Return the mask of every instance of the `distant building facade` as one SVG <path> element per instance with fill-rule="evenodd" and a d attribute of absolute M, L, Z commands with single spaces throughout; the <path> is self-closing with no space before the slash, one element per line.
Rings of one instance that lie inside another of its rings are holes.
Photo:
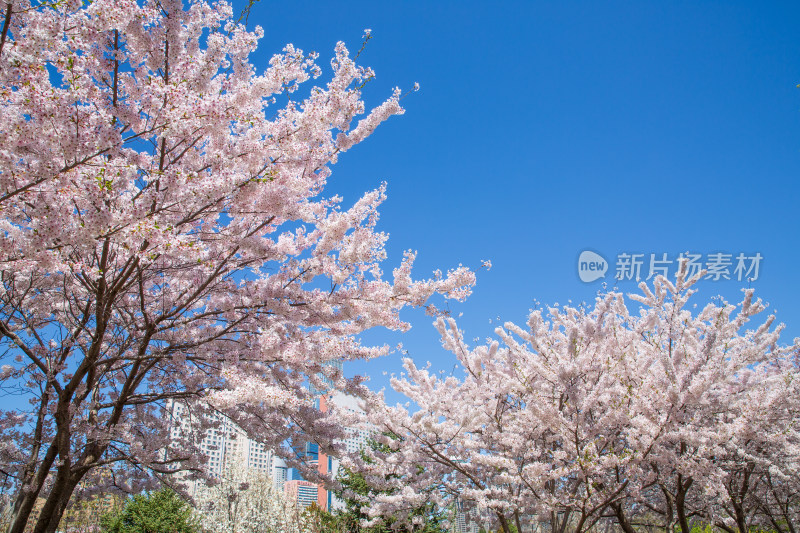
<path fill-rule="evenodd" d="M 287 466 L 286 462 L 261 443 L 249 438 L 245 432 L 229 419 L 221 415 L 216 415 L 216 421 L 220 423 L 216 428 L 207 430 L 199 444 L 200 452 L 208 459 L 207 466 L 211 476 L 220 477 L 233 468 L 245 467 L 247 471 L 268 475 L 278 489 L 283 490 L 289 500 L 304 508 L 314 502 L 325 511 L 344 507 L 344 503 L 322 485 L 303 480 L 298 470 Z M 316 443 L 308 442 L 299 454 L 307 463 L 315 465 L 321 474 L 335 477 L 339 468 L 339 459 L 321 452 Z M 191 414 L 186 406 L 178 402 L 173 402 L 167 406 L 171 420 L 171 437 L 176 440 L 191 430 Z M 326 412 L 331 404 L 350 412 L 363 412 L 356 398 L 338 393 L 329 396 L 320 393 L 315 403 L 321 411 Z M 348 454 L 355 453 L 368 444 L 369 432 L 360 429 L 345 428 L 345 438 L 341 441 Z M 190 488 L 193 494 L 197 492 L 198 480 Z"/>
<path fill-rule="evenodd" d="M 296 502 L 299 508 L 305 508 L 309 506 L 313 503 L 317 503 L 319 498 L 319 486 L 311 482 L 303 480 L 292 480 L 285 482 L 284 491 L 287 501 Z"/>
<path fill-rule="evenodd" d="M 249 438 L 245 432 L 224 415 L 214 415 L 220 426 L 206 432 L 199 444 L 201 452 L 208 460 L 207 465 L 209 473 L 215 477 L 221 477 L 233 468 L 243 468 L 249 472 L 256 472 L 268 476 L 281 491 L 288 476 L 288 467 L 284 461 L 261 443 Z M 171 438 L 176 439 L 191 428 L 191 414 L 185 405 L 178 402 L 172 402 L 168 407 L 171 418 Z M 196 492 L 198 482 L 193 482 L 192 493 Z"/>
<path fill-rule="evenodd" d="M 324 475 L 330 474 L 332 478 L 337 475 L 340 463 L 339 459 L 320 451 L 317 444 L 308 442 L 302 452 L 303 457 L 308 463 L 317 465 L 317 471 Z M 338 393 L 329 396 L 320 395 L 317 400 L 317 406 L 322 412 L 326 412 L 332 404 L 351 413 L 364 412 L 359 405 L 357 398 Z M 341 440 L 348 454 L 356 453 L 363 447 L 367 445 L 370 436 L 369 432 L 362 429 L 352 428 L 344 428 L 346 437 Z M 316 484 L 317 490 L 316 504 L 323 510 L 332 510 L 344 508 L 344 502 L 321 484 Z M 302 478 L 296 469 L 291 469 L 290 476 L 292 480 L 302 480 Z M 299 498 L 296 502 L 301 508 L 311 504 L 304 504 Z M 310 482 L 304 480 L 305 484 Z"/>

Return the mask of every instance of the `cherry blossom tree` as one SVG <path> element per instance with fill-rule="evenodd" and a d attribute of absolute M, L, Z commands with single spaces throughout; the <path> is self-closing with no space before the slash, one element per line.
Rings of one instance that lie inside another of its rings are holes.
<path fill-rule="evenodd" d="M 210 411 L 222 412 L 269 447 L 289 450 L 293 441 L 313 439 L 327 447 L 337 434 L 337 425 L 315 409 L 305 384 L 323 388 L 323 375 L 338 389 L 359 394 L 359 379 L 347 380 L 323 363 L 335 359 L 368 358 L 386 354 L 387 348 L 360 345 L 358 334 L 369 328 L 407 329 L 398 312 L 406 306 L 429 306 L 433 294 L 463 300 L 474 283 L 474 273 L 463 267 L 416 282 L 411 276 L 415 254 L 409 251 L 387 280 L 380 267 L 387 235 L 376 230 L 378 207 L 386 197 L 383 184 L 344 209 L 341 198 L 321 196 L 337 157 L 368 137 L 382 120 L 402 112 L 399 89 L 355 124 L 356 117 L 366 112 L 360 91 L 374 72 L 356 64 L 343 43 L 336 45 L 329 82 L 308 87 L 322 72 L 311 55 L 289 45 L 259 75 L 249 60 L 263 32 L 233 22 L 230 4 L 197 0 L 105 0 L 38 3 L 31 0 L 0 0 L 2 35 L 0 42 L 0 270 L 0 336 L 3 346 L 0 388 L 24 399 L 0 412 L 0 469 L 15 491 L 10 533 L 22 533 L 38 498 L 44 502 L 34 533 L 53 532 L 76 486 L 100 466 L 128 465 L 127 479 L 97 475 L 96 483 L 138 490 L 136 482 L 184 468 L 202 470 L 197 448 L 186 442 L 169 442 L 164 406 L 169 399 L 183 402 L 197 419 Z"/>
<path fill-rule="evenodd" d="M 750 321 L 767 307 L 759 300 L 753 300 L 753 290 L 747 290 L 739 307 L 724 302 L 706 305 L 696 316 L 687 305 L 692 294 L 691 281 L 685 282 L 679 278 L 677 285 L 651 291 L 643 287 L 645 294 L 632 296 L 646 308 L 659 310 L 651 319 L 656 325 L 643 332 L 643 338 L 659 357 L 639 387 L 652 410 L 665 416 L 660 436 L 650 455 L 649 466 L 655 476 L 647 502 L 649 509 L 663 516 L 663 527 L 689 533 L 693 518 L 731 530 L 749 530 L 740 501 L 753 486 L 754 452 L 759 446 L 754 438 L 755 420 L 764 437 L 784 426 L 780 420 L 800 416 L 800 412 L 787 401 L 791 393 L 781 381 L 797 374 L 796 357 L 799 341 L 788 347 L 777 346 L 783 324 L 771 329 L 775 316 L 770 316 L 754 330 L 746 329 Z M 795 428 L 787 438 L 773 444 L 791 455 L 797 455 L 786 446 L 799 437 Z M 763 402 L 777 396 L 785 401 Z"/>
<path fill-rule="evenodd" d="M 301 512 L 293 502 L 288 502 L 267 473 L 252 470 L 248 471 L 240 465 L 232 465 L 226 471 L 219 482 L 209 486 L 201 485 L 194 497 L 195 506 L 202 528 L 208 532 L 231 533 L 272 533 L 276 532 L 299 533 L 302 520 Z"/>
<path fill-rule="evenodd" d="M 724 431 L 723 450 L 715 459 L 724 472 L 723 486 L 712 506 L 714 522 L 719 528 L 731 533 L 750 530 L 755 526 L 782 532 L 794 530 L 798 525 L 798 494 L 800 474 L 800 433 L 796 428 L 800 415 L 800 393 L 796 361 L 788 360 L 746 376 L 747 387 L 734 412 L 729 412 L 724 424 L 733 426 Z"/>
<path fill-rule="evenodd" d="M 372 482 L 395 488 L 394 496 L 379 496 L 372 505 L 371 516 L 401 515 L 412 502 L 433 498 L 441 505 L 455 497 L 494 514 L 504 531 L 522 531 L 526 522 L 548 523 L 552 531 L 586 531 L 605 518 L 614 519 L 626 533 L 634 533 L 633 517 L 660 512 L 669 531 L 676 525 L 688 533 L 691 513 L 721 525 L 736 527 L 736 516 L 724 518 L 719 511 L 733 503 L 724 487 L 736 485 L 740 469 L 748 464 L 737 445 L 753 441 L 752 433 L 762 431 L 760 441 L 796 453 L 797 428 L 785 422 L 798 420 L 799 412 L 780 398 L 793 392 L 778 382 L 794 380 L 798 369 L 789 359 L 799 346 L 778 347 L 780 327 L 772 328 L 773 316 L 753 331 L 745 329 L 749 321 L 766 307 L 747 290 L 741 305 L 709 304 L 695 314 L 688 305 L 701 274 L 687 280 L 685 264 L 674 283 L 661 277 L 650 287 L 642 283 L 631 307 L 620 292 L 600 295 L 591 309 L 564 306 L 532 311 L 525 328 L 509 323 L 495 330 L 499 339 L 471 349 L 453 319 L 437 319 L 444 347 L 456 355 L 463 368 L 463 377 L 439 376 L 406 358 L 407 377 L 392 379 L 392 387 L 412 400 L 418 409 L 385 405 L 380 394 L 367 403 L 365 421 L 382 431 L 379 441 L 393 452 L 370 451 L 367 458 L 354 464 Z M 775 471 L 766 454 L 761 455 L 763 472 Z M 772 436 L 783 430 L 786 446 L 780 447 Z M 743 417 L 758 396 L 760 408 Z M 753 417 L 761 417 L 762 426 L 747 426 Z M 782 467 L 781 480 L 790 473 Z"/>

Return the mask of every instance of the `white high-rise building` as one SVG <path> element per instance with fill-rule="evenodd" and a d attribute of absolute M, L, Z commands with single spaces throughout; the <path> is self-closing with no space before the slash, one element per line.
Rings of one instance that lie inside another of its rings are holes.
<path fill-rule="evenodd" d="M 370 432 L 365 429 L 349 428 L 344 428 L 346 435 L 342 442 L 344 443 L 348 454 L 356 453 L 362 448 L 367 446 L 370 436 Z M 331 397 L 330 402 L 339 408 L 351 413 L 364 413 L 364 410 L 360 407 L 358 398 L 338 393 Z"/>
<path fill-rule="evenodd" d="M 273 451 L 265 448 L 263 444 L 248 438 L 247 434 L 229 419 L 221 415 L 215 415 L 219 424 L 216 428 L 207 430 L 199 444 L 200 452 L 208 458 L 208 471 L 212 476 L 221 477 L 234 469 L 240 472 L 243 467 L 248 472 L 258 472 L 268 475 L 278 489 L 284 490 L 288 481 L 297 481 L 297 473 L 293 476 L 283 459 L 275 455 Z M 192 417 L 186 405 L 173 401 L 167 409 L 171 418 L 171 438 L 176 439 L 192 434 Z M 318 397 L 318 407 L 325 412 L 330 404 L 351 413 L 363 412 L 357 398 L 339 393 L 330 396 L 322 395 Z M 356 453 L 368 444 L 370 432 L 355 428 L 345 428 L 345 436 L 342 441 L 348 454 Z M 319 452 L 317 445 L 309 442 L 307 453 L 314 453 L 319 472 L 336 477 L 339 467 L 339 459 Z M 318 486 L 318 504 L 325 509 L 332 509 L 344 506 L 342 502 L 322 486 Z M 194 494 L 199 486 L 196 481 L 191 489 Z"/>
<path fill-rule="evenodd" d="M 200 450 L 208 459 L 208 470 L 211 475 L 221 477 L 225 472 L 235 468 L 268 475 L 279 489 L 283 489 L 283 484 L 287 478 L 287 464 L 261 443 L 248 438 L 247 434 L 229 419 L 221 415 L 214 415 L 219 423 L 217 428 L 208 430 L 200 442 Z M 191 414 L 185 405 L 174 401 L 169 407 L 171 419 L 171 438 L 176 439 L 191 430 Z"/>

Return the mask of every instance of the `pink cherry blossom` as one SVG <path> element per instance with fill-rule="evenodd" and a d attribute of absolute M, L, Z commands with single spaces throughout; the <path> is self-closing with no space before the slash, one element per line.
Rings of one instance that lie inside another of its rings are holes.
<path fill-rule="evenodd" d="M 746 329 L 752 319 L 766 308 L 748 289 L 740 305 L 710 304 L 694 314 L 688 305 L 699 275 L 687 280 L 685 264 L 674 282 L 661 277 L 631 296 L 633 308 L 619 292 L 600 295 L 592 308 L 567 306 L 531 311 L 525 327 L 508 322 L 495 330 L 498 339 L 471 348 L 453 319 L 436 319 L 443 346 L 455 355 L 462 368 L 462 376 L 442 376 L 405 359 L 406 377 L 392 379 L 392 388 L 408 397 L 416 407 L 386 405 L 380 393 L 365 402 L 364 424 L 377 429 L 379 446 L 362 459 L 352 458 L 349 464 L 387 494 L 369 502 L 373 524 L 386 515 L 409 521 L 412 502 L 433 501 L 443 506 L 456 500 L 477 514 L 492 514 L 502 531 L 525 530 L 545 522 L 554 531 L 586 531 L 603 519 L 614 519 L 626 533 L 634 533 L 633 520 L 689 533 L 692 516 L 734 533 L 758 524 L 784 531 L 787 524 L 796 524 L 798 503 L 797 476 L 800 448 L 797 358 L 800 340 L 787 348 L 777 345 L 782 326 L 773 327 L 772 315 L 754 330 Z"/>
<path fill-rule="evenodd" d="M 23 532 L 37 498 L 44 502 L 34 533 L 53 532 L 74 489 L 86 479 L 99 489 L 113 486 L 130 491 L 180 470 L 202 476 L 204 469 L 195 440 L 170 438 L 166 402 L 179 400 L 200 420 L 214 411 L 225 413 L 247 432 L 293 459 L 290 446 L 312 439 L 329 448 L 341 429 L 315 408 L 307 384 L 320 387 L 326 361 L 383 356 L 388 348 L 361 345 L 357 336 L 368 328 L 408 329 L 399 312 L 406 306 L 429 306 L 432 296 L 465 299 L 476 279 L 464 266 L 423 281 L 411 277 L 414 253 L 408 253 L 389 281 L 381 271 L 387 235 L 377 230 L 378 208 L 386 197 L 384 184 L 350 204 L 322 195 L 338 155 L 367 138 L 383 120 L 402 113 L 397 90 L 373 110 L 366 110 L 359 88 L 374 72 L 356 64 L 343 43 L 335 45 L 332 78 L 320 85 L 316 57 L 288 44 L 260 74 L 248 60 L 264 31 L 235 24 L 231 6 L 224 2 L 161 0 L 33 3 L 28 0 L 0 0 L 4 38 L 0 53 L 0 263 L 0 336 L 4 345 L 0 387 L 22 392 L 31 405 L 2 410 L 0 465 L 16 495 L 10 532 Z M 333 387 L 352 394 L 362 394 L 361 378 L 349 380 L 333 375 Z M 208 415 L 200 431 L 214 426 Z"/>

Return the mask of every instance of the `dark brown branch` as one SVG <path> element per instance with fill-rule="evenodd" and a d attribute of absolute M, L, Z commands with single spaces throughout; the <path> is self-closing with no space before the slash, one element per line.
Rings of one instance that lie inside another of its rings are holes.
<path fill-rule="evenodd" d="M 114 29 L 114 71 L 112 87 L 113 96 L 112 97 L 112 106 L 117 107 L 118 96 L 118 92 L 119 62 L 117 55 L 119 48 L 119 31 Z"/>
<path fill-rule="evenodd" d="M 6 10 L 2 32 L 0 35 L 0 57 L 2 57 L 2 52 L 7 36 L 11 20 L 12 10 L 12 4 L 11 0 L 7 0 L 8 4 Z"/>

